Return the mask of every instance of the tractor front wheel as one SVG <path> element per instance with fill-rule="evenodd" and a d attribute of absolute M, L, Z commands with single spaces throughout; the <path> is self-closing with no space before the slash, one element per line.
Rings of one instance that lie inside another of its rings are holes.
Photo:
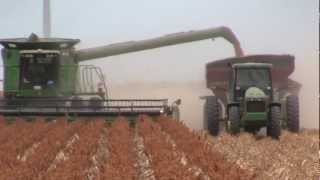
<path fill-rule="evenodd" d="M 207 97 L 206 100 L 204 110 L 204 117 L 207 124 L 209 133 L 214 136 L 217 136 L 219 132 L 219 105 L 217 97 L 213 96 L 209 96 L 211 97 Z"/>
<path fill-rule="evenodd" d="M 269 121 L 267 127 L 267 135 L 275 139 L 278 139 L 281 133 L 281 129 L 280 122 L 281 116 L 280 107 L 278 106 L 272 106 L 270 109 Z"/>
<path fill-rule="evenodd" d="M 229 122 L 230 127 L 229 125 L 229 129 L 231 133 L 232 134 L 236 134 L 240 133 L 240 111 L 238 106 L 231 106 L 229 109 L 228 113 L 230 124 Z"/>

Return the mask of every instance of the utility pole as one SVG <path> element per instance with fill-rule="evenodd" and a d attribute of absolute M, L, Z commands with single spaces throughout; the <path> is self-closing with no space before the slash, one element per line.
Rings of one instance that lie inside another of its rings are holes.
<path fill-rule="evenodd" d="M 51 12 L 50 5 L 50 0 L 43 0 L 43 34 L 45 38 L 49 38 L 51 35 L 51 14 L 50 10 Z"/>

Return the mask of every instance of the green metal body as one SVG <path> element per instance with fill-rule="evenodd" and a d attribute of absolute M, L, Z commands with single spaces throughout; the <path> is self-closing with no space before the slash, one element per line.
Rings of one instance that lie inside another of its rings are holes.
<path fill-rule="evenodd" d="M 268 118 L 268 116 L 267 112 L 243 112 L 242 118 L 243 126 L 244 127 L 256 125 L 254 126 L 265 126 Z"/>
<path fill-rule="evenodd" d="M 3 82 L 4 93 L 5 97 L 45 97 L 70 96 L 74 95 L 76 87 L 76 80 L 77 76 L 78 64 L 73 57 L 68 54 L 71 49 L 52 49 L 57 57 L 56 61 L 56 66 L 52 67 L 48 66 L 49 69 L 55 68 L 56 73 L 55 78 L 51 79 L 54 83 L 50 86 L 44 85 L 41 89 L 37 89 L 32 85 L 25 85 L 23 82 L 23 58 L 21 58 L 21 54 L 43 54 L 44 55 L 51 51 L 41 49 L 37 52 L 33 52 L 32 50 L 28 53 L 28 50 L 22 49 L 9 48 L 2 51 L 3 62 L 4 68 L 4 77 Z M 42 75 L 40 72 L 39 76 L 47 74 L 45 71 Z"/>
<path fill-rule="evenodd" d="M 263 127 L 267 125 L 269 108 L 270 103 L 274 102 L 272 87 L 271 71 L 272 65 L 263 63 L 242 63 L 240 64 L 234 64 L 232 68 L 233 69 L 233 73 L 230 85 L 229 102 L 228 107 L 235 105 L 240 106 L 241 127 L 246 129 L 250 131 L 256 131 Z"/>

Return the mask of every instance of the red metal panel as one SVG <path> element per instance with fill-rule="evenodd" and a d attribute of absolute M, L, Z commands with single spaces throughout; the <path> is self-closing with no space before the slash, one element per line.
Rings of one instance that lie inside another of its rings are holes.
<path fill-rule="evenodd" d="M 256 63 L 269 63 L 273 65 L 272 74 L 273 80 L 276 84 L 283 81 L 287 81 L 288 77 L 294 70 L 294 56 L 288 55 L 249 55 L 251 56 L 236 57 L 228 58 L 216 61 L 211 62 L 206 65 L 206 71 L 207 87 L 209 88 L 213 86 L 220 88 L 225 88 L 228 83 L 231 73 L 231 68 L 232 64 L 239 63 L 247 63 L 251 62 Z"/>

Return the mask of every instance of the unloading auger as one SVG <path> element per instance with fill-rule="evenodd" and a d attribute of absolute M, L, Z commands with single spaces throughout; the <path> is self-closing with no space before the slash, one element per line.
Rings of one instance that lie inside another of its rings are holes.
<path fill-rule="evenodd" d="M 167 99 L 111 99 L 108 95 L 107 88 L 101 68 L 90 65 L 79 65 L 80 62 L 101 58 L 168 46 L 221 37 L 225 39 L 233 45 L 236 56 L 241 57 L 243 54 L 239 41 L 231 30 L 227 26 L 194 31 L 176 33 L 150 39 L 112 44 L 99 47 L 76 50 L 75 45 L 81 41 L 77 39 L 47 38 L 40 38 L 36 35 L 32 34 L 27 38 L 4 39 L 0 40 L 0 44 L 4 47 L 1 51 L 4 67 L 3 97 L 0 102 L 0 114 L 8 116 L 24 115 L 27 116 L 35 116 L 39 115 L 44 116 L 70 115 L 85 116 L 114 116 L 121 115 L 132 116 L 140 114 L 156 115 L 165 114 L 172 114 L 172 108 Z M 98 86 L 93 82 L 98 79 Z"/>

